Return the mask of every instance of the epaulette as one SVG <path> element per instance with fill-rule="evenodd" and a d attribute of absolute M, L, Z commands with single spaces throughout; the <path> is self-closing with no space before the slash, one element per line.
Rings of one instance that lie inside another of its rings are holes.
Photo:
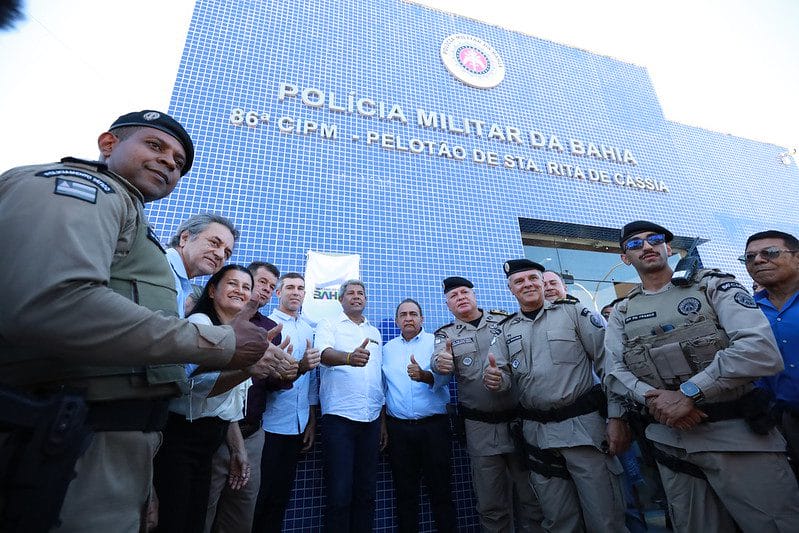
<path fill-rule="evenodd" d="M 551 302 L 554 304 L 570 304 L 574 305 L 581 302 L 580 301 L 580 300 L 573 296 L 569 295 L 565 296 L 567 297 L 557 299 Z"/>
<path fill-rule="evenodd" d="M 65 157 L 61 159 L 61 163 L 68 164 L 78 164 L 93 167 L 100 171 L 108 170 L 106 163 L 94 160 L 86 160 L 78 158 L 72 157 Z"/>
<path fill-rule="evenodd" d="M 699 271 L 699 275 L 698 279 L 701 279 L 707 277 L 730 278 L 734 278 L 735 276 L 729 273 L 724 272 L 719 269 L 703 269 Z"/>
<path fill-rule="evenodd" d="M 515 313 L 510 313 L 504 310 L 498 309 L 494 309 L 487 311 L 492 314 L 501 315 L 507 317 L 511 316 Z"/>
<path fill-rule="evenodd" d="M 450 322 L 440 327 L 436 330 L 435 329 L 434 335 L 437 334 L 446 328 L 447 328 L 454 325 L 455 324 L 454 322 Z"/>
<path fill-rule="evenodd" d="M 503 324 L 514 317 L 517 316 L 517 313 L 511 313 L 513 314 L 508 314 L 507 316 L 497 323 L 498 326 Z"/>

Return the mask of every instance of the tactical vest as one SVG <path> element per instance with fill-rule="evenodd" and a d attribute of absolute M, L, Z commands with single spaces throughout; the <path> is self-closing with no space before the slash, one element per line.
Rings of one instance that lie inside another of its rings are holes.
<path fill-rule="evenodd" d="M 24 365 L 25 369 L 18 368 L 20 377 L 29 374 L 31 379 L 22 379 L 29 384 L 28 389 L 46 390 L 62 386 L 73 387 L 85 391 L 87 401 L 104 401 L 126 399 L 166 398 L 180 395 L 179 383 L 187 380 L 182 366 L 172 364 L 134 367 L 96 366 L 72 364 L 67 361 L 42 366 L 40 361 L 33 360 Z M 135 238 L 128 254 L 111 265 L 111 277 L 109 286 L 113 291 L 130 300 L 153 311 L 161 311 L 168 316 L 177 317 L 177 296 L 174 277 L 163 249 L 144 221 L 144 216 L 140 209 Z"/>
<path fill-rule="evenodd" d="M 686 287 L 673 286 L 669 289 L 655 295 L 645 295 L 640 287 L 633 290 L 617 307 L 624 320 L 624 360 L 627 367 L 635 376 L 656 388 L 675 390 L 683 383 L 708 366 L 718 351 L 729 346 L 729 339 L 726 333 L 718 324 L 718 318 L 706 295 L 708 275 L 725 276 L 714 271 L 702 270 L 697 273 L 694 283 Z"/>

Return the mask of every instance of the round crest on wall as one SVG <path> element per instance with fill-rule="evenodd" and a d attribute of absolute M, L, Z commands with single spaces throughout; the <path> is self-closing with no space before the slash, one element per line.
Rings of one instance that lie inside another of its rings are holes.
<path fill-rule="evenodd" d="M 456 34 L 446 37 L 442 43 L 440 51 L 442 61 L 447 69 L 455 78 L 472 87 L 483 89 L 495 88 L 505 78 L 505 69 L 504 62 L 494 48 L 484 41 L 476 37 L 464 34 Z"/>

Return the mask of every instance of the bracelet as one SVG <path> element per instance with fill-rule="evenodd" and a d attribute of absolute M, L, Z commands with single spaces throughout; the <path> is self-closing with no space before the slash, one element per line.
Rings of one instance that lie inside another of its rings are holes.
<path fill-rule="evenodd" d="M 347 353 L 345 364 L 348 365 L 350 365 L 350 358 L 352 354 L 352 352 L 348 352 L 350 353 Z"/>

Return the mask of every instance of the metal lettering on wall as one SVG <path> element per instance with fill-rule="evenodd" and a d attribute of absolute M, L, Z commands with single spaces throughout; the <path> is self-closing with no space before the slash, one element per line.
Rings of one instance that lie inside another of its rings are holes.
<path fill-rule="evenodd" d="M 406 135 L 366 128 L 362 130 L 346 131 L 339 124 L 314 118 L 281 115 L 275 122 L 279 131 L 286 134 L 313 135 L 328 141 L 346 140 L 412 155 L 437 157 L 514 171 L 566 178 L 592 183 L 665 193 L 671 191 L 665 181 L 639 175 L 633 170 L 639 163 L 629 149 L 583 139 L 562 138 L 555 134 L 467 117 L 457 117 L 447 113 L 416 107 L 411 114 L 406 112 L 410 107 L 358 95 L 353 92 L 343 94 L 314 87 L 301 88 L 295 84 L 280 81 L 277 88 L 276 102 L 298 101 L 306 108 L 375 119 L 396 125 L 417 127 L 428 132 L 440 132 L 461 137 L 455 141 L 412 134 Z M 272 119 L 268 112 L 237 107 L 230 110 L 230 124 L 237 126 L 246 125 L 250 127 L 269 125 Z M 549 158 L 562 154 L 586 158 L 586 165 L 573 164 Z M 504 144 L 513 147 L 508 149 L 490 149 L 473 145 L 470 140 Z M 596 167 L 597 162 L 615 164 L 623 167 L 611 170 Z"/>

